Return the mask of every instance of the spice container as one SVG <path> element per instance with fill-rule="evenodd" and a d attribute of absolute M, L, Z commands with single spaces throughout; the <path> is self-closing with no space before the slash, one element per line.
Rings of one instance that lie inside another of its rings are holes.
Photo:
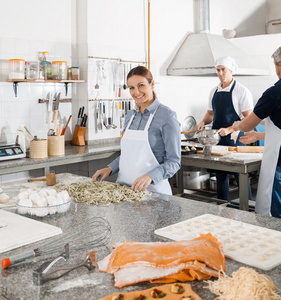
<path fill-rule="evenodd" d="M 79 80 L 80 78 L 80 68 L 78 67 L 72 67 L 72 80 Z"/>
<path fill-rule="evenodd" d="M 72 70 L 70 66 L 67 71 L 67 80 L 72 80 Z"/>
<path fill-rule="evenodd" d="M 43 76 L 45 80 L 51 80 L 52 78 L 52 66 L 51 62 L 46 61 L 42 61 L 41 63 L 40 61 L 40 66 L 42 69 Z"/>
<path fill-rule="evenodd" d="M 25 79 L 25 60 L 21 59 L 9 59 L 9 79 Z"/>
<path fill-rule="evenodd" d="M 40 62 L 38 61 L 31 61 L 30 64 L 30 78 L 33 79 L 40 79 Z"/>
<path fill-rule="evenodd" d="M 40 62 L 45 61 L 47 61 L 48 60 L 49 52 L 39 52 L 38 55 L 38 59 Z"/>
<path fill-rule="evenodd" d="M 66 80 L 67 78 L 67 62 L 65 61 L 53 61 L 52 64 L 52 79 L 57 80 Z"/>

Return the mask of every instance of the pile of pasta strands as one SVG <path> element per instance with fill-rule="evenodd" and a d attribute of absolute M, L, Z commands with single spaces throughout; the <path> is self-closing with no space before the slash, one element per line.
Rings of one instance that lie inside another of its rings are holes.
<path fill-rule="evenodd" d="M 257 273 L 254 269 L 250 268 L 242 267 L 237 271 L 232 273 L 232 278 L 223 273 L 220 276 L 218 280 L 214 281 L 207 281 L 208 285 L 208 289 L 213 293 L 217 295 L 216 300 L 237 300 L 235 299 L 244 300 L 280 300 L 281 298 L 280 294 L 281 290 L 277 294 L 277 289 L 269 276 L 262 274 Z"/>
<path fill-rule="evenodd" d="M 61 191 L 66 190 L 72 199 L 74 201 L 80 203 L 84 202 L 88 204 L 94 204 L 96 205 L 101 204 L 118 203 L 124 201 L 142 201 L 145 196 L 151 194 L 151 193 L 147 191 L 142 192 L 134 192 L 131 188 L 124 185 L 122 187 L 120 184 L 103 181 L 102 182 L 98 181 L 94 182 L 90 181 L 85 182 L 80 182 L 69 184 L 59 184 L 55 187 L 57 191 Z"/>

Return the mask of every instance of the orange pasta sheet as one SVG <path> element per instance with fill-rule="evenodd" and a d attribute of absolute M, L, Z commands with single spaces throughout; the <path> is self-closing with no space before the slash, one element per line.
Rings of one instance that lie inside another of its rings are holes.
<path fill-rule="evenodd" d="M 178 241 L 162 243 L 161 242 L 149 243 L 125 242 L 114 249 L 111 254 L 98 263 L 100 271 L 111 273 L 115 275 L 115 286 L 120 287 L 144 281 L 148 281 L 162 283 L 168 283 L 178 281 L 187 281 L 208 279 L 212 276 L 218 277 L 219 270 L 225 270 L 225 259 L 222 247 L 215 237 L 209 233 L 189 241 Z"/>

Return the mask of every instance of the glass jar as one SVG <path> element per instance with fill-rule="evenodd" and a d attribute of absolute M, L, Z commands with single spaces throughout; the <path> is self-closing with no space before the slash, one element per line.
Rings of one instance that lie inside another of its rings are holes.
<path fill-rule="evenodd" d="M 9 59 L 9 79 L 25 79 L 25 60 L 21 59 Z"/>
<path fill-rule="evenodd" d="M 30 78 L 33 79 L 40 79 L 40 62 L 38 61 L 30 61 Z"/>
<path fill-rule="evenodd" d="M 52 79 L 57 80 L 66 80 L 67 78 L 67 62 L 65 61 L 53 61 L 52 64 Z"/>
<path fill-rule="evenodd" d="M 72 80 L 79 80 L 80 78 L 80 68 L 78 67 L 72 67 Z"/>
<path fill-rule="evenodd" d="M 40 62 L 45 61 L 47 61 L 48 60 L 49 52 L 44 51 L 46 52 L 38 52 L 38 59 Z"/>
<path fill-rule="evenodd" d="M 42 67 L 43 78 L 46 80 L 51 80 L 52 78 L 52 66 L 51 62 L 46 61 L 42 61 L 41 63 L 40 61 L 40 67 Z"/>
<path fill-rule="evenodd" d="M 72 80 L 72 71 L 71 67 L 68 67 L 67 76 L 67 80 Z"/>

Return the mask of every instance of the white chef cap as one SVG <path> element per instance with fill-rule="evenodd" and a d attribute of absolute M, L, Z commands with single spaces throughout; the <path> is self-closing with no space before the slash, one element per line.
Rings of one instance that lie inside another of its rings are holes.
<path fill-rule="evenodd" d="M 216 67 L 220 65 L 224 66 L 231 70 L 233 75 L 235 74 L 238 68 L 238 66 L 233 58 L 229 56 L 225 56 L 227 57 L 221 57 L 217 59 L 215 63 L 215 67 Z"/>

